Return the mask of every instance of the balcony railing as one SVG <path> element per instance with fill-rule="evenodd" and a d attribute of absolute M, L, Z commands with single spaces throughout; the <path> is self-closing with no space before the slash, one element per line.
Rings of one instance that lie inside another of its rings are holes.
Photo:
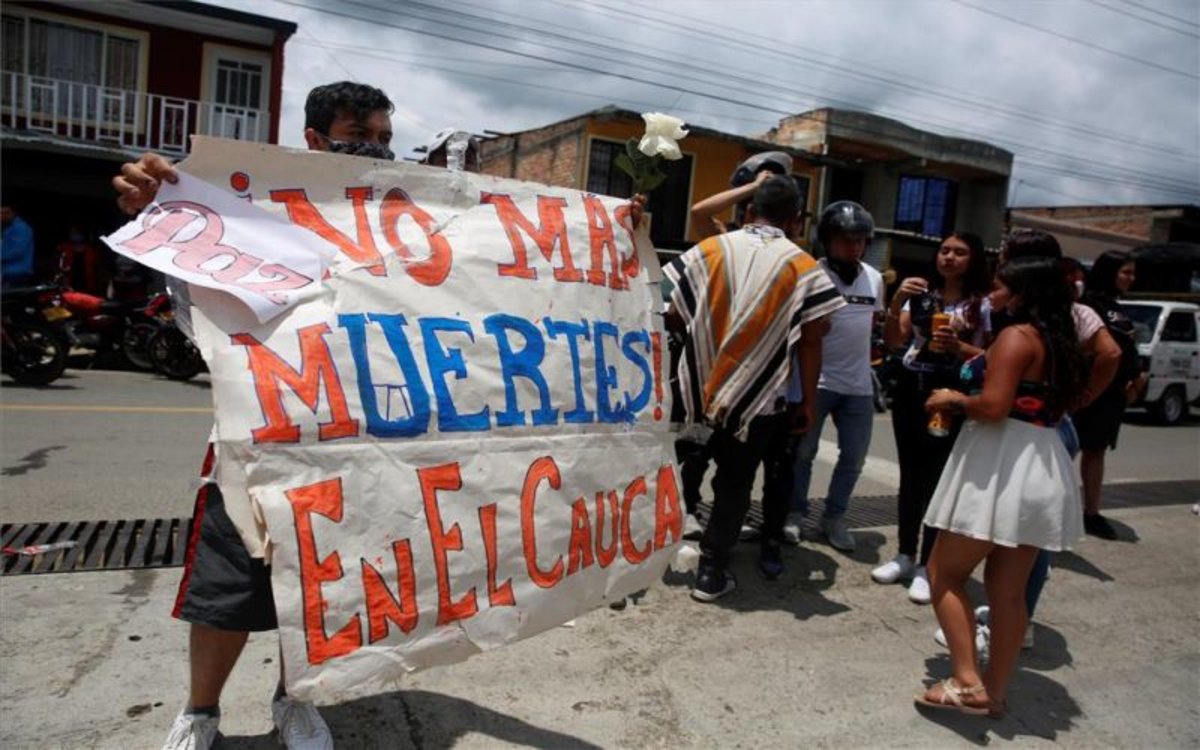
<path fill-rule="evenodd" d="M 4 71 L 0 80 L 0 123 L 11 128 L 135 151 L 147 150 L 182 156 L 188 152 L 190 135 L 199 134 L 242 140 L 267 142 L 271 118 L 268 111 L 61 80 Z"/>

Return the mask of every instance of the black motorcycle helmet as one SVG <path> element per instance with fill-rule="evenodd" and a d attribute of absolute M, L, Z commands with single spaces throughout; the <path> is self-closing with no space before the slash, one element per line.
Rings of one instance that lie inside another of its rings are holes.
<path fill-rule="evenodd" d="M 873 218 L 869 212 L 858 203 L 846 200 L 834 202 L 826 207 L 822 213 L 817 228 L 817 237 L 822 247 L 828 249 L 834 231 L 850 235 L 864 235 L 869 239 L 873 236 L 874 228 Z"/>
<path fill-rule="evenodd" d="M 736 188 L 746 185 L 754 181 L 758 173 L 765 169 L 780 175 L 787 175 L 791 173 L 793 164 L 792 157 L 783 152 L 774 151 L 756 154 L 742 161 L 735 169 L 730 178 L 730 186 Z"/>

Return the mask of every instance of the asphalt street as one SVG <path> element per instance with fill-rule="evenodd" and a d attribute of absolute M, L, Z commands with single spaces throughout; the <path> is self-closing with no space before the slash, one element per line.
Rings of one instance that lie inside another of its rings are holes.
<path fill-rule="evenodd" d="M 3 521 L 18 522 L 185 516 L 191 512 L 192 492 L 212 422 L 211 393 L 206 374 L 181 384 L 152 374 L 109 371 L 71 370 L 47 389 L 26 388 L 5 378 L 0 388 L 0 472 L 3 484 Z M 1154 425 L 1142 413 L 1130 412 L 1123 427 L 1118 450 L 1109 454 L 1105 481 L 1114 483 L 1200 478 L 1200 419 L 1194 414 L 1187 425 L 1170 429 Z M 875 419 L 870 455 L 855 493 L 859 495 L 895 494 L 898 479 L 895 446 L 889 414 L 878 414 Z M 836 431 L 827 423 L 813 476 L 811 495 L 823 496 L 836 455 Z"/>
<path fill-rule="evenodd" d="M 1186 495 L 1166 504 L 1113 510 L 1122 542 L 1083 541 L 1074 552 L 1058 555 L 1036 621 L 1036 646 L 1023 654 L 1014 680 L 1010 716 L 1000 720 L 918 714 L 910 699 L 924 682 L 947 676 L 947 655 L 931 638 L 936 623 L 930 609 L 909 603 L 902 587 L 872 584 L 869 570 L 894 551 L 895 532 L 890 526 L 859 530 L 859 551 L 849 556 L 813 542 L 785 550 L 786 575 L 767 583 L 753 573 L 753 548 L 743 545 L 734 562 L 739 590 L 710 606 L 688 598 L 689 575 L 671 574 L 623 611 L 597 610 L 574 623 L 458 664 L 414 674 L 392 693 L 321 707 L 339 748 L 650 747 L 973 747 L 998 743 L 1020 747 L 1194 748 L 1200 746 L 1200 645 L 1200 520 Z M 157 569 L 0 577 L 0 748 L 157 748 L 186 695 L 186 628 L 168 617 L 180 571 Z M 38 390 L 0 383 L 0 517 L 4 522 L 181 516 L 190 513 L 192 488 L 211 421 L 210 392 L 203 378 L 185 385 L 134 373 L 71 371 L 52 388 Z M 1107 472 L 1132 497 L 1143 482 L 1185 479 L 1193 496 L 1200 478 L 1200 420 L 1175 429 L 1152 426 L 1131 414 Z M 252 637 L 223 699 L 223 748 L 275 748 L 268 707 L 279 664 L 275 635 Z M 861 495 L 894 493 L 894 447 L 887 415 L 879 416 Z M 812 493 L 822 495 L 833 459 L 832 443 L 822 449 Z"/>

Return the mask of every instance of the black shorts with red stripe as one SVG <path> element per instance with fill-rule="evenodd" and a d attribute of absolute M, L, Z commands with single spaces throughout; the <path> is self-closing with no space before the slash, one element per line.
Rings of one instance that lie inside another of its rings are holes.
<path fill-rule="evenodd" d="M 224 630 L 257 632 L 277 629 L 278 625 L 272 591 L 269 566 L 261 559 L 250 555 L 235 526 L 226 513 L 222 494 L 217 484 L 208 481 L 200 489 L 197 495 L 183 574 L 172 615 L 187 622 Z M 206 459 L 206 475 L 210 469 L 211 459 Z"/>

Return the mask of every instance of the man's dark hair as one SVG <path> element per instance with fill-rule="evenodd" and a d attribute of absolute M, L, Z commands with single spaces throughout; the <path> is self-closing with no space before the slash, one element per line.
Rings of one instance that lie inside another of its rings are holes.
<path fill-rule="evenodd" d="M 782 227 L 797 216 L 801 210 L 801 197 L 795 182 L 790 176 L 778 175 L 765 180 L 755 192 L 753 200 L 756 213 L 760 218 L 776 226 Z"/>
<path fill-rule="evenodd" d="M 368 119 L 373 112 L 385 109 L 390 115 L 393 111 L 394 105 L 382 90 L 363 84 L 346 81 L 342 81 L 313 88 L 308 95 L 305 105 L 305 128 L 312 128 L 318 132 L 327 135 L 335 118 L 341 113 L 352 116 L 356 122 L 362 122 Z"/>

